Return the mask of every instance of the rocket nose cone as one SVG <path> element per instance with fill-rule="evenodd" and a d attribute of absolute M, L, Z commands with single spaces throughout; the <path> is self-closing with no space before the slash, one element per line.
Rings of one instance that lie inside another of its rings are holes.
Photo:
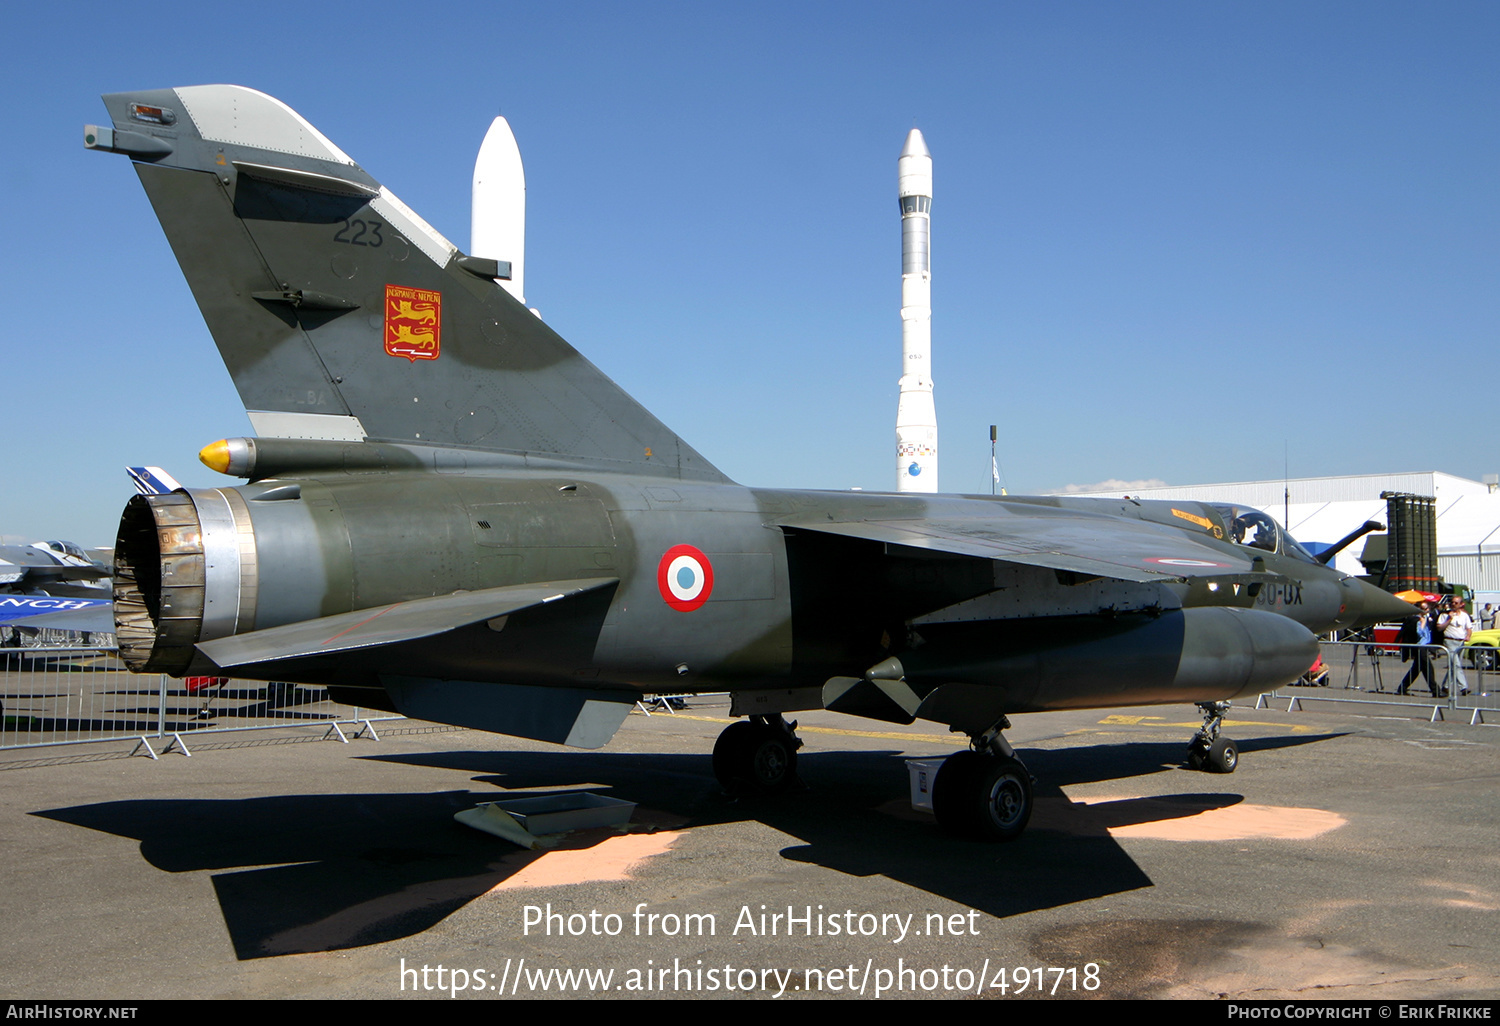
<path fill-rule="evenodd" d="M 930 153 L 925 143 L 924 137 L 919 129 L 913 128 L 909 133 L 902 150 L 900 156 L 915 156 L 930 157 Z"/>
<path fill-rule="evenodd" d="M 518 144 L 507 120 L 502 116 L 497 116 L 493 120 L 482 141 L 476 161 L 476 171 L 487 171 L 490 175 L 511 174 L 521 176 L 524 184 L 524 175 Z"/>

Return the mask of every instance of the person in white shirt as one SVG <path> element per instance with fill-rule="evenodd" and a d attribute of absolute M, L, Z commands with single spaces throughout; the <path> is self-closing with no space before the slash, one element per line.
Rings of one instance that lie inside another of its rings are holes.
<path fill-rule="evenodd" d="M 1460 652 L 1470 638 L 1473 628 L 1473 620 L 1467 612 L 1463 600 L 1451 595 L 1444 603 L 1444 611 L 1437 622 L 1443 637 L 1443 642 L 1448 651 L 1451 663 L 1451 674 L 1458 681 L 1460 695 L 1467 695 L 1470 691 L 1460 657 Z"/>

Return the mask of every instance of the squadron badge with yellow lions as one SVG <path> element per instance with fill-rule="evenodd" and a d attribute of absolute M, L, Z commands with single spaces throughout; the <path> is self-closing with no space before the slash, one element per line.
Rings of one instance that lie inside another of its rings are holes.
<path fill-rule="evenodd" d="M 390 356 L 404 357 L 411 361 L 437 359 L 440 353 L 441 329 L 441 292 L 387 284 L 385 294 L 384 347 Z"/>

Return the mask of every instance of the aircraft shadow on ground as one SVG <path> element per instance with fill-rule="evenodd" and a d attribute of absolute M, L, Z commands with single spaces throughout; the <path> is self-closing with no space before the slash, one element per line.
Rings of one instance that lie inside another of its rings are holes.
<path fill-rule="evenodd" d="M 1021 752 L 1039 781 L 1033 827 L 1017 843 L 994 845 L 947 837 L 925 815 L 909 810 L 904 758 L 895 752 L 831 752 L 804 755 L 799 766 L 808 791 L 776 799 L 732 800 L 713 781 L 708 755 L 463 751 L 372 759 L 450 769 L 481 785 L 538 793 L 588 786 L 641 803 L 636 819 L 686 828 L 755 820 L 805 842 L 782 850 L 783 857 L 861 877 L 882 876 L 1000 917 L 1082 901 L 1151 885 L 1151 880 L 1106 831 L 1110 826 L 1193 815 L 1243 800 L 1234 793 L 1170 794 L 1086 806 L 1067 802 L 1060 785 L 1130 778 L 1161 771 L 1181 757 L 1181 744 L 1126 743 Z M 291 795 L 246 799 L 129 800 L 38 811 L 37 816 L 138 840 L 143 859 L 166 873 L 209 871 L 238 959 L 351 948 L 419 934 L 542 856 L 459 825 L 452 815 L 502 792 L 455 790 L 430 793 Z M 612 834 L 596 831 L 574 836 L 570 848 L 595 845 Z M 1325 736 L 1284 739 L 1290 744 L 1313 743 Z M 1233 779 L 1202 776 L 1205 784 Z"/>

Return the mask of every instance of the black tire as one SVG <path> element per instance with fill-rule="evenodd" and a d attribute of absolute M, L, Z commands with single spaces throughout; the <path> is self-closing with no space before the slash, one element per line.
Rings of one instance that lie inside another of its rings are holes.
<path fill-rule="evenodd" d="M 735 793 L 740 783 L 745 751 L 756 726 L 749 721 L 742 720 L 728 726 L 720 734 L 715 743 L 712 756 L 712 764 L 715 777 L 726 790 Z"/>
<path fill-rule="evenodd" d="M 944 761 L 933 782 L 932 794 L 934 815 L 940 827 L 946 831 L 961 836 L 971 836 L 974 832 L 971 796 L 977 786 L 975 782 L 986 757 L 970 749 L 952 754 Z"/>
<path fill-rule="evenodd" d="M 767 795 L 788 791 L 796 785 L 796 742 L 789 734 L 753 721 L 740 721 L 727 727 L 720 735 L 714 747 L 712 762 L 715 776 L 727 792 L 738 796 Z"/>
<path fill-rule="evenodd" d="M 983 840 L 1008 841 L 1018 838 L 1029 823 L 1033 802 L 1030 776 L 1023 764 L 1015 759 L 964 751 L 949 757 L 940 769 L 933 786 L 934 813 L 941 827 L 954 834 Z"/>
<path fill-rule="evenodd" d="M 1204 758 L 1204 768 L 1211 772 L 1220 773 L 1233 773 L 1238 763 L 1238 749 L 1234 742 L 1228 738 L 1220 737 L 1209 748 Z"/>

